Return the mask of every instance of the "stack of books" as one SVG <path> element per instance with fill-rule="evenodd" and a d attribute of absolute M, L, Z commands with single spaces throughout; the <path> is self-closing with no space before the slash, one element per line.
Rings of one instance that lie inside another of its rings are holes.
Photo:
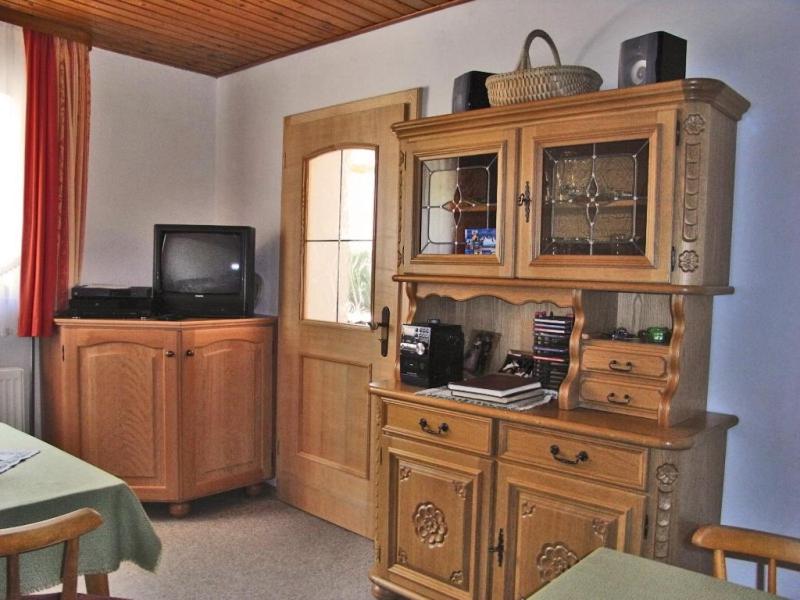
<path fill-rule="evenodd" d="M 449 383 L 448 388 L 456 399 L 460 398 L 507 406 L 512 404 L 523 403 L 534 405 L 539 401 L 545 402 L 545 395 L 540 381 L 534 378 L 530 378 L 498 373 L 481 376 L 476 378 Z"/>
<path fill-rule="evenodd" d="M 533 332 L 534 341 L 533 350 L 534 365 L 533 374 L 541 381 L 544 388 L 557 391 L 566 376 L 569 365 L 569 343 L 574 321 L 574 315 L 562 316 L 538 312 L 534 315 Z"/>

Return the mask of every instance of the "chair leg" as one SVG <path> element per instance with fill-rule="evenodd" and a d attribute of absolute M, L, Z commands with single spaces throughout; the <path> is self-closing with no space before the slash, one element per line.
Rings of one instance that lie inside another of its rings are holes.
<path fill-rule="evenodd" d="M 721 550 L 714 550 L 713 555 L 713 573 L 715 577 L 719 579 L 726 580 L 727 578 L 725 558 L 724 552 Z"/>
<path fill-rule="evenodd" d="M 777 564 L 776 559 L 769 559 L 768 568 L 768 592 L 772 594 L 777 594 L 776 587 L 777 589 Z"/>
<path fill-rule="evenodd" d="M 87 593 L 103 596 L 110 596 L 108 574 L 104 573 L 87 574 L 83 575 L 86 583 Z"/>

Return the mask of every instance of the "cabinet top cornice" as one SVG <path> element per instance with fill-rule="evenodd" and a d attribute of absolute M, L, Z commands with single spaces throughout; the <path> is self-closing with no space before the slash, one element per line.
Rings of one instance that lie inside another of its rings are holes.
<path fill-rule="evenodd" d="M 747 100 L 723 82 L 713 79 L 698 78 L 673 81 L 626 88 L 615 89 L 494 108 L 483 109 L 430 117 L 393 124 L 393 129 L 400 139 L 427 135 L 453 132 L 480 127 L 498 127 L 516 124 L 524 120 L 543 120 L 606 113 L 616 110 L 644 109 L 675 105 L 686 102 L 703 102 L 711 105 L 732 119 L 739 120 L 751 105 Z"/>

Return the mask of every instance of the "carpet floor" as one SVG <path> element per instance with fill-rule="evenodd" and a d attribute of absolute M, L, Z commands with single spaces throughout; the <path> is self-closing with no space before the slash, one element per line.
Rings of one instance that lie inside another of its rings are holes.
<path fill-rule="evenodd" d="M 137 600 L 287 600 L 300 599 L 327 600 L 372 600 L 368 575 L 373 555 L 371 541 L 280 502 L 271 487 L 257 498 L 246 497 L 241 490 L 193 501 L 190 515 L 182 520 L 169 517 L 166 505 L 148 504 L 146 509 L 163 544 L 162 556 L 156 573 L 149 573 L 130 563 L 124 563 L 120 570 L 109 576 L 112 595 Z"/>

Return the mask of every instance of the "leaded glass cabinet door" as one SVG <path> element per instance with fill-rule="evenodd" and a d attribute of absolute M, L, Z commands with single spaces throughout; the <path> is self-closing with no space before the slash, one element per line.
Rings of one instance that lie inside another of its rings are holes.
<path fill-rule="evenodd" d="M 513 174 L 515 170 L 515 133 L 511 131 L 496 131 L 405 143 L 405 171 L 403 194 L 403 218 L 411 219 L 410 227 L 404 222 L 404 239 L 400 249 L 400 272 L 476 276 L 510 276 L 512 271 L 514 212 Z"/>
<path fill-rule="evenodd" d="M 602 121 L 584 120 L 523 128 L 521 190 L 531 198 L 531 220 L 521 219 L 519 228 L 518 275 L 522 277 L 617 281 L 668 282 L 670 273 L 676 115 L 674 111 L 632 113 L 623 118 Z"/>

